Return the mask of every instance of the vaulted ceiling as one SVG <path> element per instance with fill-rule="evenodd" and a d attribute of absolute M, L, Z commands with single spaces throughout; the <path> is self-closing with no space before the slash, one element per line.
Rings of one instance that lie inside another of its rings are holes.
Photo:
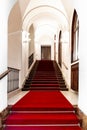
<path fill-rule="evenodd" d="M 28 31 L 31 24 L 33 24 L 36 34 L 39 30 L 40 32 L 44 28 L 45 32 L 44 30 L 45 35 L 49 33 L 48 32 L 52 34 L 53 32 L 53 34 L 57 33 L 57 31 L 62 29 L 63 30 L 69 29 L 69 24 L 71 20 L 74 8 L 73 4 L 73 0 L 18 0 L 12 10 L 9 16 L 9 32 L 11 32 L 16 31 L 21 29 L 26 30 Z"/>

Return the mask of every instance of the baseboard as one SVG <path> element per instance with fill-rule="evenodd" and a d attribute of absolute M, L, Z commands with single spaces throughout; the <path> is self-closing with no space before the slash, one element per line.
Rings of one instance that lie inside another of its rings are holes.
<path fill-rule="evenodd" d="M 77 105 L 74 105 L 75 110 L 76 114 L 80 120 L 81 121 L 80 124 L 82 128 L 82 130 L 87 130 L 87 117 L 80 109 Z"/>
<path fill-rule="evenodd" d="M 3 122 L 9 114 L 12 106 L 10 105 L 8 105 L 7 108 L 4 109 L 0 114 L 0 130 L 3 130 Z"/>
<path fill-rule="evenodd" d="M 21 88 L 17 89 L 9 93 L 8 94 L 8 99 L 12 97 L 21 91 Z"/>

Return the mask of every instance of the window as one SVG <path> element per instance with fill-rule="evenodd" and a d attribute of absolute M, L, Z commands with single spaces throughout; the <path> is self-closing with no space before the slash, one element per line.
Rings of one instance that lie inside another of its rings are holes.
<path fill-rule="evenodd" d="M 75 10 L 74 11 L 73 19 L 72 26 L 72 39 L 71 52 L 71 61 L 72 63 L 77 60 L 79 59 L 78 53 L 79 41 L 79 23 L 78 16 Z"/>

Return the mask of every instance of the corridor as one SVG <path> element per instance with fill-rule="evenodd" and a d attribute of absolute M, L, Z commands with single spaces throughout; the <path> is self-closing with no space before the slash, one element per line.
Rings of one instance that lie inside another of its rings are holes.
<path fill-rule="evenodd" d="M 82 126 L 83 130 L 87 130 L 87 106 L 86 102 L 87 96 L 87 62 L 86 58 L 87 52 L 87 40 L 86 36 L 87 32 L 87 9 L 86 5 L 87 1 L 86 0 L 78 2 L 78 0 L 35 0 L 2 0 L 0 3 L 0 19 L 1 17 L 0 24 L 0 129 L 3 129 L 3 123 L 6 117 L 9 112 L 9 107 L 13 106 L 28 94 L 30 95 L 32 91 L 40 91 L 38 90 L 44 91 L 44 90 L 53 92 L 56 91 L 60 92 L 63 97 L 73 106 L 75 107 L 75 112 L 81 117 L 82 121 Z M 49 61 L 51 64 L 47 63 L 49 67 L 46 67 L 42 61 Z M 38 70 L 38 65 L 41 67 Z"/>

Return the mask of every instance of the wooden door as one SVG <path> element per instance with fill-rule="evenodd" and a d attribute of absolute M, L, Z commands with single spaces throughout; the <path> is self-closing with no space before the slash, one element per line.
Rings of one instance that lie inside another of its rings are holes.
<path fill-rule="evenodd" d="M 71 67 L 71 89 L 73 89 L 73 90 L 78 92 L 79 87 L 78 89 L 79 85 L 79 63 L 75 63 L 77 64 L 73 64 Z"/>
<path fill-rule="evenodd" d="M 41 60 L 51 60 L 51 46 L 41 46 Z"/>

